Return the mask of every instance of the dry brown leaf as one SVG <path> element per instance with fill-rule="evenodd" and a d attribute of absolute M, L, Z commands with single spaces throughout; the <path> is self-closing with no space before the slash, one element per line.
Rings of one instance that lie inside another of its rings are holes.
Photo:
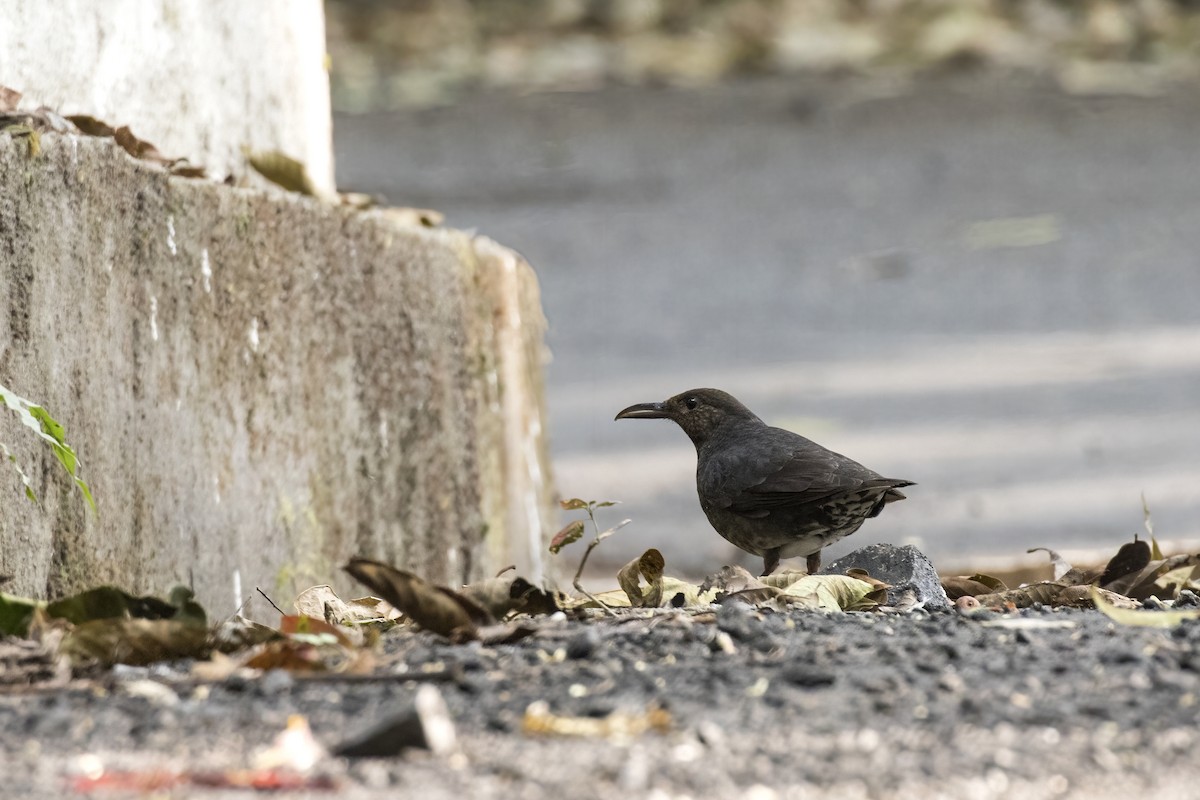
<path fill-rule="evenodd" d="M 1052 607 L 1093 608 L 1090 585 L 1067 586 L 1051 581 L 1045 581 L 1006 591 L 977 596 L 974 598 L 984 607 L 997 610 L 1007 610 L 1013 608 L 1025 608 L 1038 604 Z M 1138 607 L 1137 603 L 1126 597 L 1105 590 L 1101 590 L 1110 602 L 1121 607 Z"/>
<path fill-rule="evenodd" d="M 128 126 L 122 126 L 113 132 L 113 139 L 128 153 L 136 158 L 165 166 L 175 163 L 176 159 L 170 159 L 162 155 L 154 145 L 135 136 Z"/>
<path fill-rule="evenodd" d="M 886 590 L 878 590 L 869 583 L 846 575 L 807 575 L 783 588 L 782 599 L 793 605 L 828 611 L 861 611 L 870 610 L 878 606 L 881 593 L 886 600 Z"/>
<path fill-rule="evenodd" d="M 353 559 L 343 568 L 350 574 L 403 613 L 421 627 L 447 637 L 454 636 L 473 638 L 480 627 L 493 624 L 495 620 L 490 613 L 475 602 L 445 587 L 436 586 L 409 572 L 397 569 L 386 564 L 365 559 Z"/>
<path fill-rule="evenodd" d="M 736 594 L 749 590 L 755 590 L 763 588 L 767 585 L 740 565 L 727 565 L 717 572 L 708 576 L 699 588 L 701 593 L 706 593 L 712 590 L 729 595 Z"/>
<path fill-rule="evenodd" d="M 974 597 L 1008 590 L 1006 585 L 997 578 L 981 574 L 970 576 L 954 576 L 942 578 L 942 586 L 950 600 L 955 600 L 960 597 L 969 596 Z"/>
<path fill-rule="evenodd" d="M 739 602 L 751 605 L 760 605 L 771 601 L 783 594 L 783 590 L 772 586 L 761 585 L 756 587 L 744 589 L 723 594 L 716 602 L 723 604 L 735 603 Z"/>
<path fill-rule="evenodd" d="M 1072 571 L 1073 567 L 1068 561 L 1057 552 L 1049 548 L 1039 547 L 1028 549 L 1026 552 L 1030 554 L 1037 552 L 1046 552 L 1050 560 L 1053 569 L 1052 576 L 1053 581 L 1061 581 Z"/>
<path fill-rule="evenodd" d="M 663 733 L 669 732 L 672 724 L 671 714 L 661 707 L 652 707 L 640 714 L 614 712 L 605 717 L 579 717 L 556 715 L 551 712 L 547 703 L 538 700 L 527 708 L 521 725 L 525 733 L 535 735 L 573 736 L 603 738 L 630 738 L 652 731 Z"/>
<path fill-rule="evenodd" d="M 1151 562 L 1151 549 L 1148 543 L 1140 540 L 1135 537 L 1134 541 L 1123 545 L 1108 563 L 1099 581 L 1100 585 L 1106 587 L 1120 579 L 1140 571 Z"/>
<path fill-rule="evenodd" d="M 1193 562 L 1163 572 L 1155 580 L 1155 584 L 1162 589 L 1166 599 L 1176 599 L 1180 592 L 1185 589 L 1195 591 L 1200 589 L 1200 565 Z"/>
<path fill-rule="evenodd" d="M 293 605 L 298 613 L 308 617 L 322 619 L 328 622 L 340 623 L 346 619 L 349 612 L 347 604 L 341 600 L 329 585 L 318 585 L 305 590 L 298 595 Z"/>
<path fill-rule="evenodd" d="M 144 665 L 171 659 L 204 657 L 212 648 L 208 628 L 188 621 L 161 619 L 110 618 L 91 621 L 77 626 L 63 639 L 62 652 L 76 663 L 84 663 Z"/>
<path fill-rule="evenodd" d="M 337 662 L 329 657 L 329 647 L 323 648 L 311 642 L 288 638 L 265 643 L 253 649 L 242 662 L 242 666 L 262 670 L 281 669 L 291 672 L 320 672 L 329 671 L 331 663 Z M 345 657 L 344 651 L 337 654 L 337 661 Z"/>
<path fill-rule="evenodd" d="M 777 588 L 784 589 L 809 575 L 805 570 L 787 569 L 765 576 L 761 576 L 757 579 L 765 585 L 772 586 Z"/>
<path fill-rule="evenodd" d="M 1121 577 L 1106 584 L 1101 584 L 1105 589 L 1139 600 L 1143 600 L 1153 596 L 1171 600 L 1175 595 L 1159 584 L 1160 576 L 1178 569 L 1190 567 L 1200 563 L 1200 557 L 1185 554 L 1151 561 L 1138 571 Z"/>
<path fill-rule="evenodd" d="M 303 163 L 279 151 L 246 151 L 246 156 L 251 167 L 268 180 L 287 190 L 310 196 L 316 196 L 318 192 Z"/>
<path fill-rule="evenodd" d="M 663 575 L 666 561 L 659 550 L 652 548 L 645 551 L 642 555 L 626 564 L 618 573 L 618 583 L 629 599 L 632 606 L 642 608 L 654 608 L 662 605 L 663 593 Z M 644 590 L 641 586 L 641 578 L 648 584 Z"/>
<path fill-rule="evenodd" d="M 581 520 L 574 520 L 563 527 L 560 531 L 555 534 L 550 543 L 549 550 L 552 554 L 557 554 L 566 546 L 580 539 L 583 535 L 585 531 L 585 523 Z"/>
<path fill-rule="evenodd" d="M 1113 597 L 1120 597 L 1091 586 L 1092 599 L 1096 608 L 1115 621 L 1123 625 L 1146 627 L 1173 628 L 1186 621 L 1200 619 L 1200 609 L 1162 610 L 1143 610 L 1135 603 L 1132 608 L 1113 602 Z"/>
<path fill-rule="evenodd" d="M 112 137 L 117 130 L 103 121 L 88 115 L 69 115 L 66 119 L 77 127 L 80 131 L 86 135 L 98 137 Z"/>
<path fill-rule="evenodd" d="M 292 638 L 317 644 L 324 642 L 335 643 L 347 648 L 354 646 L 347 633 L 347 629 L 331 624 L 323 619 L 302 615 L 284 615 L 281 620 L 280 629 L 281 633 Z"/>
<path fill-rule="evenodd" d="M 463 587 L 459 592 L 486 609 L 498 620 L 512 612 L 534 614 L 551 614 L 561 609 L 555 596 L 532 584 L 521 576 L 513 577 L 497 577 Z"/>
<path fill-rule="evenodd" d="M 9 87 L 0 85 L 0 113 L 16 111 L 20 100 L 22 96 L 22 93 Z"/>

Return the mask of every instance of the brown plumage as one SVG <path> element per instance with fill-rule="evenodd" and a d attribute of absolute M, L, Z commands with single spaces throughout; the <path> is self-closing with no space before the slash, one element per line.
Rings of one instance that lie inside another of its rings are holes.
<path fill-rule="evenodd" d="M 855 532 L 866 519 L 877 516 L 886 504 L 906 498 L 898 489 L 915 484 L 908 480 L 886 478 L 843 455 L 831 451 L 793 432 L 769 426 L 733 397 L 724 391 L 704 388 L 687 391 L 662 402 L 632 405 L 617 414 L 616 419 L 671 419 L 692 439 L 697 451 L 697 489 L 702 509 L 718 533 L 739 548 L 763 558 L 765 576 L 775 570 L 781 558 L 807 556 L 808 572 L 815 573 L 820 567 L 820 549 Z"/>

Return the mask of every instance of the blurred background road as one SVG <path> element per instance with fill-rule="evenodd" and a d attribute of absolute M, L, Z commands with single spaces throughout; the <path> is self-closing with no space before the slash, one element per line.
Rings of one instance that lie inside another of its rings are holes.
<path fill-rule="evenodd" d="M 672 572 L 698 574 L 746 558 L 712 531 L 694 499 L 694 449 L 670 423 L 612 422 L 621 407 L 704 385 L 729 390 L 770 423 L 800 432 L 889 476 L 916 480 L 909 498 L 826 552 L 826 561 L 872 541 L 912 542 L 943 568 L 1045 560 L 1023 554 L 1044 545 L 1072 554 L 1111 550 L 1142 527 L 1141 493 L 1145 492 L 1160 540 L 1192 548 L 1200 541 L 1200 108 L 1194 87 L 1082 97 L 1030 76 L 954 72 L 915 80 L 797 76 L 732 80 L 692 89 L 611 87 L 578 93 L 476 93 L 444 107 L 339 115 L 334 123 L 339 186 L 384 195 L 393 203 L 439 209 L 451 226 L 471 228 L 522 251 L 539 271 L 549 328 L 548 402 L 557 482 L 562 495 L 624 501 L 608 519 L 633 518 L 633 524 L 596 553 L 597 562 L 622 563 L 650 545 L 661 549 Z"/>

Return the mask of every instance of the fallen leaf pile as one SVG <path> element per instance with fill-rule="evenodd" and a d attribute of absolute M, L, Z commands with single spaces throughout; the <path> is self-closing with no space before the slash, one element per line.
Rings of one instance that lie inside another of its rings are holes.
<path fill-rule="evenodd" d="M 1200 554 L 1164 557 L 1153 537 L 1147 542 L 1136 537 L 1134 541 L 1126 544 L 1101 568 L 1076 568 L 1058 553 L 1047 548 L 1033 548 L 1029 552 L 1047 552 L 1053 567 L 1053 579 L 1010 588 L 997 578 L 983 574 L 943 577 L 943 589 L 960 610 L 984 609 L 1006 611 L 1036 606 L 1082 608 L 1097 608 L 1122 624 L 1170 627 L 1186 619 L 1200 619 L 1200 607 L 1166 611 L 1179 600 L 1200 590 Z"/>
<path fill-rule="evenodd" d="M 22 95 L 11 88 L 0 86 L 0 130 L 13 136 L 28 137 L 29 155 L 33 159 L 41 154 L 40 135 L 47 132 L 81 134 L 94 137 L 111 138 L 131 156 L 161 167 L 173 175 L 189 178 L 205 178 L 205 168 L 190 164 L 185 158 L 170 158 L 162 154 L 154 145 L 135 136 L 128 126 L 114 127 L 94 117 L 86 115 L 61 115 L 46 106 L 31 110 L 19 110 L 18 105 Z"/>
<path fill-rule="evenodd" d="M 18 107 L 22 94 L 14 89 L 0 85 L 0 131 L 12 137 L 26 140 L 30 159 L 41 156 L 41 135 L 48 132 L 110 138 L 132 157 L 164 169 L 173 176 L 198 179 L 207 177 L 204 167 L 192 164 L 185 158 L 172 158 L 161 153 L 155 145 L 136 136 L 129 126 L 114 126 L 91 115 L 62 115 L 47 107 L 23 110 Z M 312 180 L 304 163 L 276 150 L 254 151 L 247 148 L 243 153 L 249 166 L 268 181 L 286 190 L 357 210 L 375 209 L 398 226 L 436 228 L 444 222 L 444 215 L 436 210 L 404 207 L 381 207 L 376 197 L 360 193 L 321 192 Z"/>
<path fill-rule="evenodd" d="M 590 594 L 575 580 L 578 596 L 538 586 L 509 569 L 492 578 L 457 588 L 437 585 L 413 573 L 382 562 L 355 558 L 344 569 L 373 595 L 344 601 L 329 585 L 311 586 L 294 599 L 294 613 L 282 611 L 276 626 L 260 624 L 238 615 L 214 625 L 188 589 L 179 586 L 166 598 L 135 595 L 108 585 L 49 602 L 0 594 L 0 692 L 35 684 L 61 684 L 96 667 L 189 659 L 195 680 L 220 681 L 236 673 L 284 669 L 298 676 L 328 674 L 367 675 L 405 666 L 381 662 L 375 644 L 383 633 L 399 626 L 429 632 L 455 642 L 511 643 L 540 632 L 539 618 L 615 616 L 619 621 L 677 613 L 701 623 L 714 621 L 713 604 L 745 604 L 767 613 L 799 608 L 822 612 L 871 612 L 887 604 L 888 584 L 858 569 L 843 575 L 814 575 L 788 570 L 758 578 L 739 566 L 727 566 L 697 585 L 668 575 L 664 554 L 652 547 L 622 567 L 616 575 L 617 588 Z M 1169 627 L 1200 618 L 1200 555 L 1164 556 L 1157 545 L 1147 511 L 1148 542 L 1136 537 L 1100 568 L 1076 568 L 1055 551 L 1044 548 L 1053 568 L 1053 579 L 1010 588 L 996 577 L 980 574 L 943 578 L 945 592 L 967 616 L 978 610 L 1006 612 L 1034 606 L 1098 609 L 1120 624 Z M 564 509 L 585 512 L 589 519 L 570 522 L 549 546 L 554 554 L 585 537 L 589 522 L 594 534 L 583 556 L 629 522 L 601 530 L 594 515 L 615 503 L 573 499 L 562 502 Z"/>

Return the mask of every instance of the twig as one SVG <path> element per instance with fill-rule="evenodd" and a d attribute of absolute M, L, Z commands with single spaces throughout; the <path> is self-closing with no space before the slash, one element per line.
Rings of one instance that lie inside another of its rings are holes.
<path fill-rule="evenodd" d="M 588 599 L 597 604 L 606 611 L 608 615 L 615 617 L 618 616 L 613 609 L 583 588 L 580 581 L 587 559 L 594 548 L 600 543 L 601 539 L 595 539 L 589 543 L 581 560 L 576 574 L 573 581 L 573 585 L 575 589 L 585 595 Z"/>
<path fill-rule="evenodd" d="M 256 590 L 273 608 L 283 616 L 287 616 L 286 612 L 285 612 L 267 595 L 258 587 L 256 587 Z"/>

